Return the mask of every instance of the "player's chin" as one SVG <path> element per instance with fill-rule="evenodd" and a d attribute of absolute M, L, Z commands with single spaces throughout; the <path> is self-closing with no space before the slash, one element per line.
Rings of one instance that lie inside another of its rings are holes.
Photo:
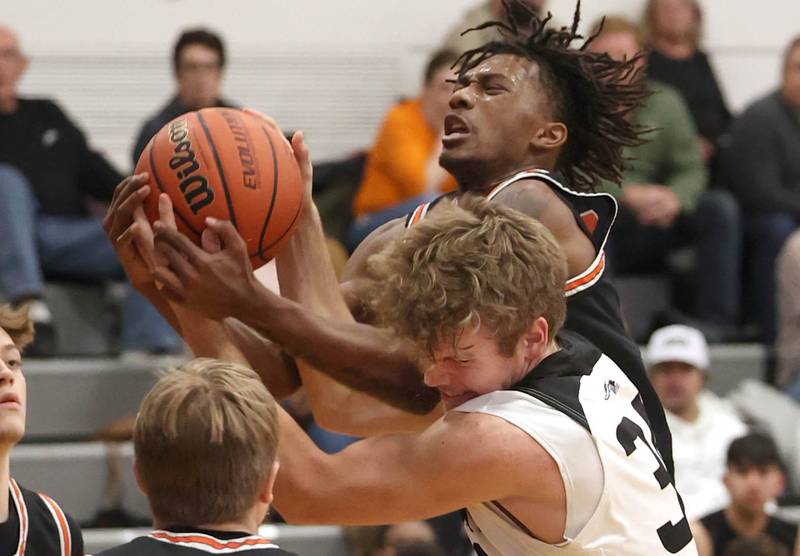
<path fill-rule="evenodd" d="M 478 394 L 471 392 L 467 392 L 459 395 L 451 396 L 442 393 L 441 397 L 443 405 L 446 410 L 450 410 L 456 408 L 465 403 L 475 398 Z"/>

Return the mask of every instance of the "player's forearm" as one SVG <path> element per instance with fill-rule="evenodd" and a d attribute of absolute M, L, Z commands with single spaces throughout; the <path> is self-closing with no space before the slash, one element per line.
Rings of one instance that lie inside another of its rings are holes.
<path fill-rule="evenodd" d="M 263 287 L 257 286 L 254 296 L 239 312 L 238 319 L 278 345 L 291 355 L 302 358 L 320 373 L 309 377 L 311 382 L 303 382 L 310 393 L 319 390 L 322 398 L 327 389 L 329 394 L 341 391 L 342 385 L 378 398 L 401 409 L 419 414 L 427 414 L 437 405 L 439 394 L 422 383 L 420 373 L 412 362 L 404 345 L 392 338 L 387 331 L 352 321 L 338 322 L 319 316 L 290 300 L 277 295 Z"/>
<path fill-rule="evenodd" d="M 250 367 L 258 373 L 262 381 L 275 398 L 281 400 L 293 394 L 301 385 L 295 360 L 279 346 L 265 338 L 250 327 L 234 319 L 226 319 L 225 324 L 225 329 L 230 339 L 248 361 Z"/>
<path fill-rule="evenodd" d="M 151 287 L 135 289 L 152 304 L 160 314 L 179 335 L 182 335 L 181 324 L 173 309 L 172 304 L 167 301 L 159 292 L 155 284 Z"/>

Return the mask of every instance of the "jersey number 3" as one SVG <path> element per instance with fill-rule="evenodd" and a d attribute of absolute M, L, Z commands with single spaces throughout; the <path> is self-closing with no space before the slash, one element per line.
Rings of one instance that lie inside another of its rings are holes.
<path fill-rule="evenodd" d="M 658 464 L 658 469 L 653 473 L 662 490 L 671 485 L 670 477 L 660 458 L 648 442 L 641 427 L 627 417 L 623 417 L 617 428 L 616 437 L 628 457 L 637 449 L 636 438 L 642 441 L 652 454 Z M 675 524 L 668 521 L 657 529 L 658 536 L 664 548 L 671 554 L 676 554 L 691 542 L 692 535 L 687 518 L 685 517 Z M 678 496 L 679 503 L 683 511 L 683 504 Z"/>

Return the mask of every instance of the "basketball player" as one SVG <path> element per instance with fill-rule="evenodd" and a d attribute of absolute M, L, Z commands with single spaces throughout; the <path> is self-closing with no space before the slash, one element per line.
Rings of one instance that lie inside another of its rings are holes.
<path fill-rule="evenodd" d="M 602 554 L 649 556 L 698 554 L 681 503 L 657 452 L 650 445 L 651 432 L 636 387 L 614 362 L 577 334 L 560 331 L 567 310 L 563 290 L 567 263 L 557 243 L 545 226 L 510 208 L 475 197 L 461 197 L 460 206 L 444 201 L 435 213 L 392 242 L 369 262 L 377 280 L 371 304 L 381 323 L 416 348 L 426 383 L 440 391 L 447 414 L 421 433 L 386 435 L 358 441 L 334 456 L 323 455 L 286 413 L 281 413 L 280 457 L 283 467 L 276 484 L 276 507 L 290 523 L 381 524 L 421 519 L 466 508 L 465 525 L 477 554 L 495 556 Z"/>
<path fill-rule="evenodd" d="M 22 368 L 21 351 L 32 341 L 34 326 L 28 316 L 26 307 L 14 310 L 9 304 L 0 304 L 0 481 L 4 485 L 0 490 L 0 554 L 23 555 L 83 556 L 83 541 L 81 532 L 74 520 L 64 512 L 56 502 L 47 496 L 21 487 L 10 475 L 9 453 L 12 448 L 24 435 L 26 411 L 26 383 Z"/>
<path fill-rule="evenodd" d="M 618 181 L 623 162 L 621 148 L 639 142 L 638 131 L 624 116 L 646 98 L 644 83 L 636 71 L 636 60 L 617 62 L 605 56 L 570 47 L 577 35 L 578 12 L 572 29 L 552 30 L 529 10 L 514 9 L 508 26 L 502 26 L 503 39 L 465 53 L 457 68 L 459 75 L 446 120 L 441 163 L 459 181 L 459 193 L 476 192 L 535 217 L 550 229 L 566 254 L 570 279 L 566 283 L 568 305 L 566 328 L 580 333 L 597 345 L 626 372 L 642 395 L 657 447 L 672 474 L 671 442 L 660 403 L 645 375 L 638 349 L 624 331 L 615 290 L 603 277 L 603 247 L 617 209 L 611 196 L 588 193 L 600 178 Z M 358 435 L 417 428 L 429 423 L 436 413 L 414 420 L 405 412 L 429 413 L 437 396 L 425 387 L 408 348 L 393 342 L 389 332 L 354 322 L 351 312 L 364 321 L 364 287 L 370 284 L 365 262 L 387 242 L 436 209 L 437 205 L 421 207 L 408 219 L 391 222 L 376 231 L 355 252 L 344 272 L 342 289 L 349 312 L 331 283 L 319 237 L 316 210 L 310 200 L 289 246 L 277 258 L 283 298 L 271 294 L 253 280 L 237 239 L 228 223 L 210 222 L 211 230 L 223 235 L 223 248 L 215 253 L 204 252 L 173 230 L 160 229 L 161 249 L 171 262 L 161 267 L 161 280 L 171 298 L 216 319 L 233 316 L 297 357 L 299 372 L 318 422 L 327 428 Z M 147 190 L 144 176 L 122 183 L 105 223 L 129 274 L 145 267 L 136 253 L 150 248 L 146 238 L 139 249 L 131 249 L 132 239 L 149 226 L 142 218 L 130 225 Z M 292 370 L 271 346 L 253 366 L 270 365 L 261 378 L 292 376 Z M 309 187 L 311 177 L 305 147 L 300 136 L 292 143 Z M 155 304 L 167 304 L 149 277 L 140 288 Z M 393 413 L 362 391 L 407 411 Z M 197 344 L 200 350 L 221 342 L 221 333 Z M 579 193 L 563 187 L 551 170 L 561 173 Z M 228 323 L 224 333 L 237 342 L 241 331 Z M 196 319 L 183 325 L 189 330 L 198 324 Z"/>
<path fill-rule="evenodd" d="M 134 428 L 135 474 L 140 487 L 148 498 L 154 518 L 155 530 L 126 544 L 101 553 L 108 556 L 219 554 L 238 554 L 279 556 L 290 554 L 257 533 L 273 498 L 272 489 L 279 468 L 276 456 L 279 431 L 275 402 L 253 370 L 238 365 L 205 358 L 193 360 L 163 375 L 142 402 Z"/>

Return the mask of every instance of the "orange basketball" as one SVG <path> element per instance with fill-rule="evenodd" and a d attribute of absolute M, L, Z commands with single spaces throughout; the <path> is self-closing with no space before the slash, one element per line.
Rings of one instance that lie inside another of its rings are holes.
<path fill-rule="evenodd" d="M 164 191 L 172 200 L 178 228 L 196 243 L 200 241 L 206 217 L 230 220 L 246 243 L 247 252 L 255 269 L 272 259 L 293 231 L 302 206 L 303 188 L 298 167 L 291 150 L 279 132 L 259 118 L 239 110 L 227 108 L 210 108 L 184 114 L 164 126 L 148 143 L 137 164 L 135 173 L 149 172 L 151 192 L 144 204 L 148 218 L 153 222 L 158 218 L 157 196 Z"/>

